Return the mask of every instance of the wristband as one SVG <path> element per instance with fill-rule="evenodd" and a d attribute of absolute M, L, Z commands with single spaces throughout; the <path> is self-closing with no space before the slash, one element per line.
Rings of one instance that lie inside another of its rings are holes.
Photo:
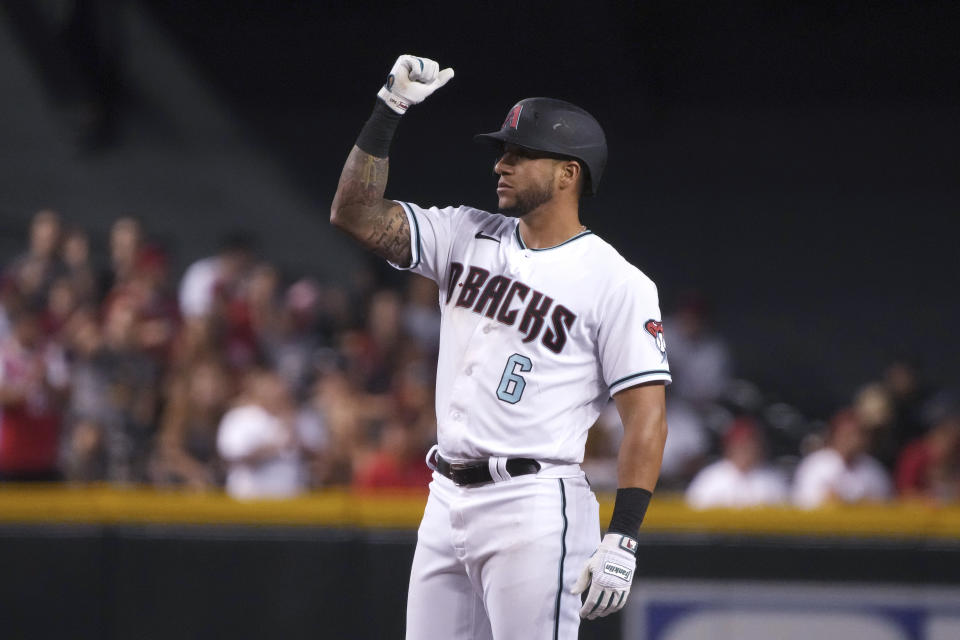
<path fill-rule="evenodd" d="M 389 150 L 395 134 L 401 115 L 392 110 L 381 100 L 377 98 L 372 114 L 363 127 L 356 141 L 356 146 L 366 153 L 379 158 L 386 158 L 389 154 Z"/>
<path fill-rule="evenodd" d="M 622 488 L 617 490 L 613 514 L 608 529 L 608 533 L 617 533 L 635 538 L 637 535 L 653 493 L 643 488 Z"/>

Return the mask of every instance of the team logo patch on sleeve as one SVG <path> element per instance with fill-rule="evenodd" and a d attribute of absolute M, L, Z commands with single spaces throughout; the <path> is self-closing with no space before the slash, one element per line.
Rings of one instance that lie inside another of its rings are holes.
<path fill-rule="evenodd" d="M 666 353 L 666 347 L 662 322 L 651 319 L 645 322 L 645 329 L 655 340 L 658 348 L 664 356 Z"/>

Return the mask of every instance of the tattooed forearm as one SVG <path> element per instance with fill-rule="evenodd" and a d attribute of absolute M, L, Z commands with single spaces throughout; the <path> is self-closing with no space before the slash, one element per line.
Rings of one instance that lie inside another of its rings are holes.
<path fill-rule="evenodd" d="M 341 174 L 336 194 L 333 203 L 333 210 L 335 217 L 345 209 L 353 207 L 366 208 L 378 206 L 382 203 L 388 176 L 389 160 L 385 158 L 377 158 L 362 151 L 354 146 L 346 161 Z"/>
<path fill-rule="evenodd" d="M 338 195 L 348 200 L 361 202 L 370 206 L 382 200 L 387 183 L 389 164 L 389 158 L 380 158 L 367 154 L 355 146 L 348 157 L 343 170 L 338 188 Z"/>
<path fill-rule="evenodd" d="M 367 248 L 395 263 L 408 266 L 411 260 L 410 231 L 406 215 L 399 205 L 383 198 L 387 182 L 389 163 L 387 158 L 377 158 L 362 151 L 355 146 L 349 155 L 343 169 L 331 210 L 331 222 L 358 240 Z"/>

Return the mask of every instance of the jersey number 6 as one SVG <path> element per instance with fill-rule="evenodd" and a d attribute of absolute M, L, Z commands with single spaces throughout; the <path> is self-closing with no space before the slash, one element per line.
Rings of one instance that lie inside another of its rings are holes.
<path fill-rule="evenodd" d="M 526 385 L 524 378 L 517 373 L 519 372 L 528 372 L 532 370 L 532 362 L 528 357 L 518 354 L 512 354 L 507 361 L 497 392 L 497 397 L 502 401 L 512 404 L 516 404 L 520 400 Z"/>

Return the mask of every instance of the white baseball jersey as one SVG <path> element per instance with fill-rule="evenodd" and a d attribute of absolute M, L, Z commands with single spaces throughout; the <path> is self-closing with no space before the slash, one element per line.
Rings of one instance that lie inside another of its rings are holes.
<path fill-rule="evenodd" d="M 587 432 L 614 393 L 643 382 L 671 381 L 655 284 L 598 236 L 587 230 L 550 249 L 531 249 L 524 245 L 517 219 L 464 206 L 426 209 L 410 203 L 401 203 L 407 214 L 411 231 L 412 262 L 408 269 L 438 282 L 442 317 L 436 401 L 440 455 L 452 460 L 483 459 L 491 456 L 526 457 L 562 465 L 582 462 Z"/>

